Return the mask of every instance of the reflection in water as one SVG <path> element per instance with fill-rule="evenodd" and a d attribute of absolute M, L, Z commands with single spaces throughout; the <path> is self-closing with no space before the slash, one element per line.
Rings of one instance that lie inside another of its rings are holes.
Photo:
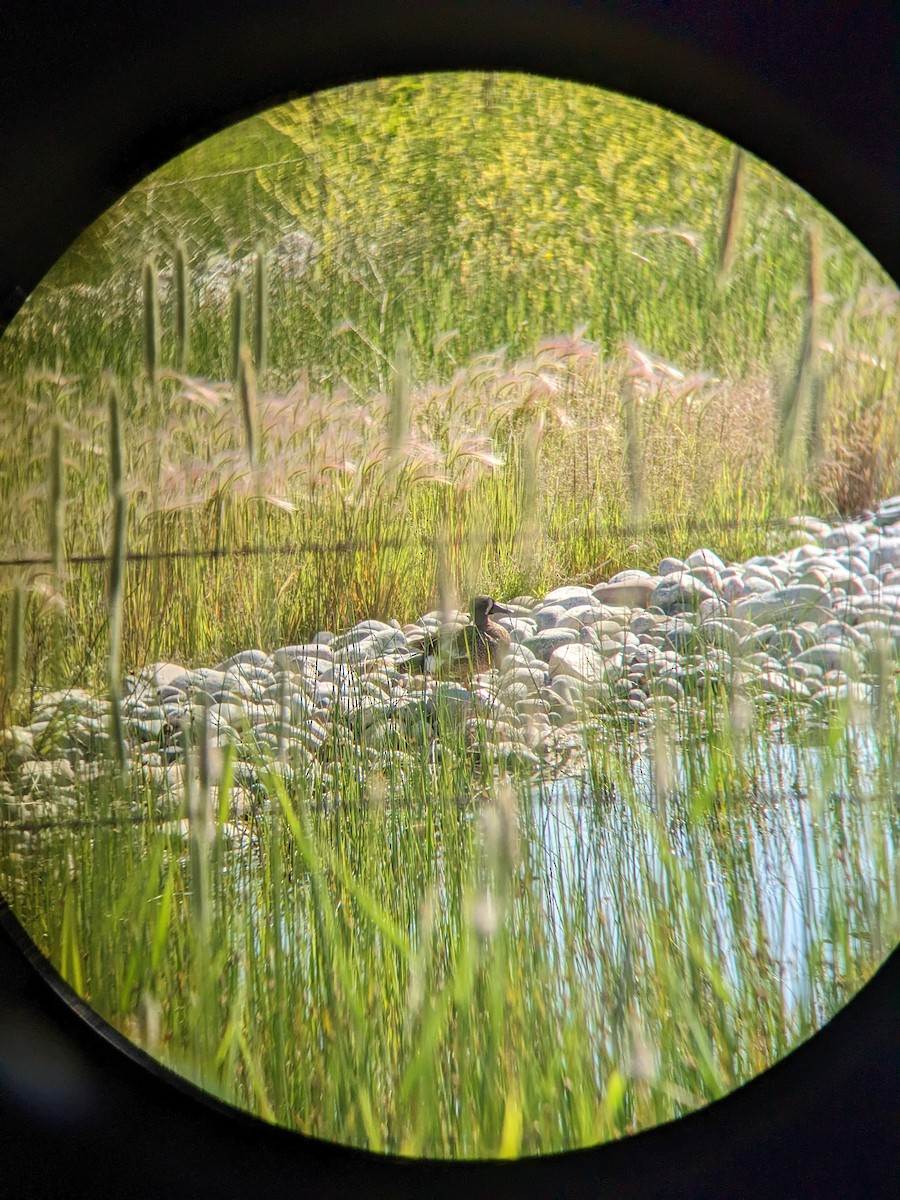
<path fill-rule="evenodd" d="M 787 1019 L 792 1022 L 801 1008 L 809 1004 L 811 956 L 824 946 L 824 965 L 841 972 L 826 932 L 832 920 L 847 921 L 854 906 L 853 873 L 876 880 L 880 868 L 889 880 L 896 878 L 897 816 L 886 822 L 871 783 L 861 791 L 839 789 L 823 803 L 824 787 L 836 784 L 834 758 L 821 749 L 797 746 L 775 736 L 765 741 L 766 776 L 758 781 L 752 797 L 731 796 L 713 824 L 684 821 L 684 806 L 673 805 L 667 822 L 661 820 L 655 802 L 650 758 L 639 759 L 632 767 L 633 791 L 627 804 L 618 798 L 601 814 L 580 780 L 562 780 L 544 797 L 536 797 L 533 817 L 538 835 L 530 850 L 549 893 L 577 894 L 584 907 L 587 925 L 601 925 L 626 960 L 640 949 L 627 943 L 635 935 L 634 913 L 665 903 L 674 877 L 691 878 L 704 897 L 718 950 L 715 965 L 732 987 L 739 987 L 743 961 L 736 941 L 746 932 L 746 914 L 752 909 L 760 945 L 766 947 L 773 985 L 780 987 Z M 546 906 L 561 958 L 569 952 L 568 932 L 555 904 Z M 873 766 L 874 734 L 863 730 L 854 736 L 861 767 Z M 690 802 L 685 757 L 676 750 L 674 789 Z M 855 924 L 850 939 L 859 951 L 867 931 Z M 740 919 L 733 908 L 736 882 L 741 906 Z M 588 956 L 579 964 L 588 975 L 593 966 Z M 853 846 L 852 868 L 844 851 L 849 841 Z"/>

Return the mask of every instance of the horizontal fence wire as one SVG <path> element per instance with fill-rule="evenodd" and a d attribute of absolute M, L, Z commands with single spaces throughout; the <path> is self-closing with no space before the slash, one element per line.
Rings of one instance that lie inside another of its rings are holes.
<path fill-rule="evenodd" d="M 125 556 L 127 561 L 135 563 L 189 559 L 216 559 L 297 555 L 301 554 L 334 555 L 386 549 L 400 549 L 409 547 L 412 541 L 408 536 L 362 540 L 346 540 L 328 543 L 304 541 L 271 545 L 265 543 L 237 546 L 217 546 L 145 551 L 130 551 Z M 787 519 L 773 518 L 767 522 L 751 524 L 738 521 L 723 523 L 719 520 L 697 519 L 677 523 L 682 533 L 729 532 L 751 528 L 768 533 L 789 528 Z M 609 536 L 624 537 L 670 533 L 674 522 L 650 522 L 607 525 L 603 532 Z M 0 557 L 0 567 L 28 567 L 53 566 L 53 560 L 49 554 Z M 64 562 L 73 565 L 106 565 L 112 560 L 108 553 L 67 555 Z M 497 533 L 481 540 L 494 546 L 504 540 Z"/>

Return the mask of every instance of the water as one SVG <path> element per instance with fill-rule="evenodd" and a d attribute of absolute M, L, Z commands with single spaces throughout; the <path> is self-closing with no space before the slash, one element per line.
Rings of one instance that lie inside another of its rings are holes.
<path fill-rule="evenodd" d="M 565 779 L 534 800 L 531 816 L 536 836 L 527 851 L 548 895 L 582 898 L 587 926 L 605 930 L 621 962 L 634 952 L 634 913 L 654 914 L 677 879 L 693 878 L 698 885 L 690 901 L 705 903 L 710 920 L 706 943 L 715 948 L 715 965 L 732 988 L 738 988 L 746 957 L 736 939 L 751 926 L 774 971 L 789 1021 L 810 1004 L 810 956 L 816 943 L 823 943 L 826 965 L 840 972 L 828 934 L 836 919 L 852 919 L 851 946 L 876 935 L 859 911 L 860 898 L 874 893 L 887 911 L 891 897 L 877 894 L 875 880 L 885 877 L 897 892 L 898 807 L 877 796 L 874 733 L 855 734 L 856 771 L 849 758 L 774 738 L 758 743 L 764 768 L 751 794 L 727 796 L 717 822 L 685 820 L 692 796 L 686 788 L 687 751 L 673 751 L 675 792 L 664 815 L 655 792 L 651 757 L 641 758 L 630 770 L 631 795 L 595 800 L 581 780 Z M 560 962 L 572 949 L 558 903 L 546 905 Z M 734 913 L 735 893 L 739 896 L 742 912 Z"/>

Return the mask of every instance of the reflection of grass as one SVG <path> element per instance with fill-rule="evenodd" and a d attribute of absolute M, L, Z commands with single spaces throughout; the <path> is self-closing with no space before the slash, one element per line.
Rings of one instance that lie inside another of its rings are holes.
<path fill-rule="evenodd" d="M 358 122 L 349 126 L 337 95 L 306 101 L 247 125 L 266 168 L 249 172 L 238 133 L 184 156 L 113 209 L 25 309 L 3 344 L 1 527 L 5 552 L 49 556 L 47 567 L 8 572 L 3 720 L 24 718 L 38 689 L 75 682 L 106 689 L 105 668 L 169 658 L 207 665 L 251 644 L 269 649 L 370 616 L 405 620 L 481 591 L 506 597 L 599 578 L 706 544 L 735 560 L 775 543 L 778 517 L 805 508 L 856 507 L 897 485 L 896 359 L 883 350 L 897 303 L 884 281 L 827 217 L 811 242 L 804 233 L 814 207 L 745 155 L 728 201 L 729 156 L 720 141 L 654 110 L 565 85 L 475 77 L 395 81 L 349 92 Z M 373 1148 L 468 1156 L 553 1151 L 632 1131 L 708 1101 L 766 1066 L 824 1021 L 880 963 L 898 933 L 893 814 L 887 809 L 897 719 L 891 702 L 880 707 L 876 749 L 863 761 L 852 730 L 835 717 L 818 752 L 803 714 L 785 709 L 807 794 L 774 768 L 751 720 L 727 720 L 712 689 L 658 721 L 648 791 L 630 771 L 642 747 L 622 711 L 586 713 L 584 799 L 577 805 L 490 757 L 486 735 L 474 755 L 449 721 L 437 762 L 427 762 L 429 728 L 407 730 L 401 747 L 334 726 L 314 758 L 294 746 L 287 776 L 259 762 L 264 788 L 246 822 L 228 824 L 238 764 L 192 757 L 187 789 L 160 801 L 153 787 L 108 771 L 76 786 L 68 826 L 0 831 L 0 885 L 40 947 L 96 1008 L 166 1061 L 270 1120 Z M 803 944 L 795 950 L 765 896 L 793 822 L 805 825 Z M 308 267 L 294 275 L 253 248 L 302 225 L 309 235 Z M 217 299 L 203 266 L 214 248 L 247 261 Z M 564 872 L 547 832 L 578 825 Z M 115 550 L 118 570 L 68 561 Z M 804 990 L 786 998 L 780 981 L 794 967 Z M 786 480 L 778 440 L 792 446 Z M 163 282 L 176 243 L 174 282 Z"/>
<path fill-rule="evenodd" d="M 271 803 L 255 812 L 242 848 L 228 842 L 229 770 L 204 793 L 201 772 L 193 786 L 187 836 L 149 822 L 93 827 L 90 839 L 43 829 L 12 855 L 10 830 L 3 836 L 4 892 L 40 947 L 93 1006 L 158 1056 L 227 1099 L 291 1127 L 373 1148 L 453 1157 L 553 1151 L 616 1136 L 670 1118 L 729 1090 L 773 1062 L 818 1027 L 859 987 L 894 944 L 900 907 L 894 863 L 896 830 L 877 780 L 890 777 L 896 719 L 873 750 L 838 723 L 824 748 L 784 751 L 787 767 L 773 766 L 771 748 L 752 737 L 690 738 L 663 768 L 656 762 L 650 792 L 631 773 L 614 737 L 589 739 L 591 773 L 610 799 L 528 801 L 530 785 L 511 776 L 475 798 L 472 767 L 451 740 L 439 765 L 396 754 L 364 767 L 340 757 L 329 765 L 337 806 L 320 810 L 321 769 L 297 762 L 286 786 L 279 769 L 259 766 Z M 73 815 L 96 816 L 99 787 L 116 787 L 113 777 L 81 791 Z M 152 811 L 150 796 L 137 787 L 131 804 Z M 783 907 L 799 903 L 793 936 Z M 803 795 L 795 795 L 787 775 L 797 776 Z M 795 899 L 780 894 L 787 875 Z"/>

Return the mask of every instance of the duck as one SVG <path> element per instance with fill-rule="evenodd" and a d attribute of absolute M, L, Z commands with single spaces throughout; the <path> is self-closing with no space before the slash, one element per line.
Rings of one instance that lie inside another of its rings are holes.
<path fill-rule="evenodd" d="M 425 636 L 408 662 L 410 669 L 427 670 L 433 661 L 437 660 L 470 675 L 487 670 L 501 661 L 511 642 L 509 632 L 492 618 L 515 615 L 513 610 L 487 595 L 478 595 L 471 602 L 471 623 L 458 630 L 447 640 L 438 633 Z"/>
<path fill-rule="evenodd" d="M 457 636 L 456 649 L 475 672 L 483 671 L 500 662 L 510 646 L 511 639 L 508 631 L 491 618 L 495 616 L 514 616 L 514 610 L 500 603 L 491 597 L 482 595 L 474 598 L 471 608 L 472 624 L 464 627 Z"/>

